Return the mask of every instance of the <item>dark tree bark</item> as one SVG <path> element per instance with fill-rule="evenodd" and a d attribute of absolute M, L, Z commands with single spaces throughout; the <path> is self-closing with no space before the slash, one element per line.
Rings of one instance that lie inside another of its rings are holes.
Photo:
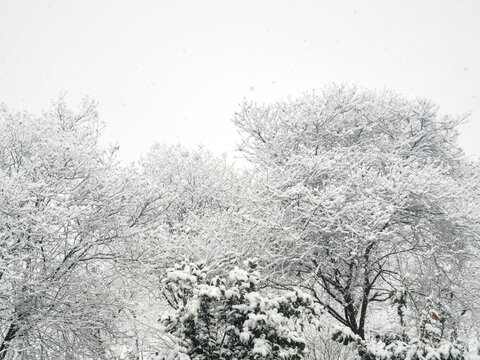
<path fill-rule="evenodd" d="M 18 326 L 13 321 L 10 325 L 8 330 L 0 346 L 0 360 L 4 360 L 6 357 L 11 341 L 16 337 L 18 330 Z"/>

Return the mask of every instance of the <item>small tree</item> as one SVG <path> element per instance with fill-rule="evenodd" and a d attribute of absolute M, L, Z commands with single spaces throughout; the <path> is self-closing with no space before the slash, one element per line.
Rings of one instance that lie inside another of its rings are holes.
<path fill-rule="evenodd" d="M 165 281 L 164 294 L 173 311 L 161 319 L 167 331 L 178 338 L 178 345 L 174 350 L 177 355 L 181 354 L 192 360 L 221 359 L 302 359 L 305 353 L 305 342 L 299 332 L 299 326 L 304 315 L 313 311 L 313 303 L 310 297 L 297 291 L 280 294 L 264 294 L 258 291 L 259 274 L 255 269 L 257 265 L 252 261 L 247 261 L 247 270 L 235 268 L 225 277 L 208 278 L 208 268 L 203 265 L 183 263 L 170 270 Z"/>

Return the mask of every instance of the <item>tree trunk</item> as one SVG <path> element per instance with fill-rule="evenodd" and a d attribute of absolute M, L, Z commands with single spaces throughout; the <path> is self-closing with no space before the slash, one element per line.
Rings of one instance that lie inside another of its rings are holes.
<path fill-rule="evenodd" d="M 2 343 L 0 347 L 0 360 L 4 360 L 6 357 L 10 343 L 15 337 L 17 333 L 18 329 L 18 327 L 15 323 L 11 323 L 9 328 L 4 339 L 3 339 Z"/>

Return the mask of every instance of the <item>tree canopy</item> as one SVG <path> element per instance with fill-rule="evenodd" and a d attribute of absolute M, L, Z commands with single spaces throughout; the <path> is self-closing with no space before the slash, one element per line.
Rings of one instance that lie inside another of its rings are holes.
<path fill-rule="evenodd" d="M 41 117 L 0 108 L 0 360 L 37 359 L 190 359 L 421 360 L 475 360 L 479 312 L 480 164 L 465 155 L 458 143 L 458 126 L 465 118 L 441 115 L 435 105 L 424 99 L 409 100 L 389 91 L 373 91 L 347 86 L 333 86 L 297 98 L 270 104 L 242 103 L 233 120 L 241 136 L 239 147 L 249 165 L 242 169 L 200 147 L 190 149 L 183 145 L 156 144 L 138 162 L 126 165 L 116 160 L 116 147 L 101 146 L 102 126 L 93 101 L 85 100 L 75 112 L 60 98 Z"/>

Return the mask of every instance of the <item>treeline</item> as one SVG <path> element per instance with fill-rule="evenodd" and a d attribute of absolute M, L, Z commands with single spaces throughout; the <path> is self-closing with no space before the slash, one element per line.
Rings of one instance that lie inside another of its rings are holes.
<path fill-rule="evenodd" d="M 0 359 L 277 359 L 346 360 L 432 359 L 443 360 L 475 359 L 477 355 L 480 212 L 479 162 L 467 158 L 458 144 L 458 126 L 464 119 L 440 115 L 436 106 L 422 99 L 407 100 L 390 91 L 376 92 L 346 86 L 332 86 L 316 94 L 307 94 L 298 99 L 266 105 L 244 102 L 232 119 L 241 136 L 239 149 L 250 165 L 241 170 L 202 148 L 189 149 L 181 145 L 156 145 L 135 164 L 125 165 L 118 161 L 116 147 L 104 148 L 98 143 L 104 127 L 97 115 L 96 104 L 86 99 L 75 112 L 60 98 L 41 117 L 0 108 Z"/>

